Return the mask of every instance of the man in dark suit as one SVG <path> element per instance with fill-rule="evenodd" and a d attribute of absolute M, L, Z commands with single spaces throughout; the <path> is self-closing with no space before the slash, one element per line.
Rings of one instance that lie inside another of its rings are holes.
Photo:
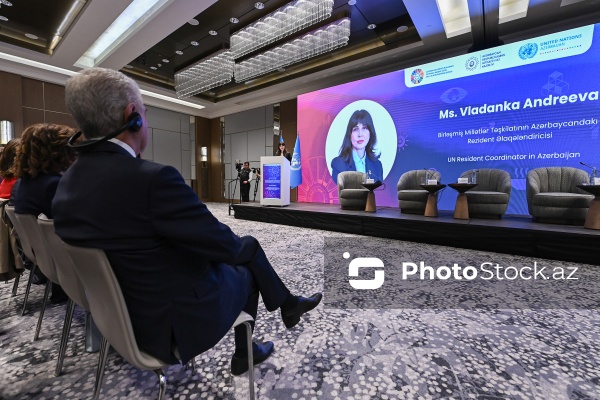
<path fill-rule="evenodd" d="M 175 344 L 184 363 L 215 345 L 227 333 L 242 309 L 256 318 L 259 293 L 268 311 L 279 309 L 285 326 L 290 329 L 299 322 L 301 315 L 317 306 L 321 299 L 319 292 L 309 298 L 293 296 L 274 271 L 257 240 L 252 237 L 239 237 L 212 215 L 174 168 L 136 158 L 146 147 L 148 134 L 145 110 L 137 83 L 119 72 L 92 67 L 71 78 L 66 84 L 66 105 L 85 136 L 88 145 L 81 148 L 79 158 L 61 179 L 53 204 L 54 221 L 57 234 L 68 243 L 79 246 L 99 248 L 105 251 L 122 289 L 139 346 L 149 353 L 167 362 L 176 362 L 172 349 Z M 247 371 L 245 329 L 238 327 L 235 332 L 236 349 L 231 364 L 232 374 L 238 375 Z M 273 342 L 253 345 L 255 365 L 263 361 L 273 352 Z"/>
<path fill-rule="evenodd" d="M 241 198 L 242 202 L 249 202 L 249 196 L 250 186 L 251 176 L 250 178 L 251 171 L 249 166 L 249 162 L 244 162 L 243 167 L 240 171 L 239 176 L 240 182 Z"/>

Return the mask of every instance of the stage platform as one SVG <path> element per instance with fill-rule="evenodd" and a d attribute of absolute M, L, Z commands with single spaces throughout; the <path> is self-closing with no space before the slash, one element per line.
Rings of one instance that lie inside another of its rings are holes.
<path fill-rule="evenodd" d="M 418 215 L 402 214 L 398 208 L 379 207 L 375 213 L 360 211 L 343 210 L 337 205 L 310 203 L 292 203 L 286 207 L 264 207 L 257 203 L 233 204 L 234 218 L 256 221 L 378 237 L 518 255 L 541 258 L 600 265 L 600 230 L 592 230 L 579 226 L 551 224 L 532 222 L 531 218 L 520 216 L 506 216 L 500 220 L 479 219 L 459 220 L 453 218 L 452 212 L 441 210 L 438 217 L 426 217 Z"/>

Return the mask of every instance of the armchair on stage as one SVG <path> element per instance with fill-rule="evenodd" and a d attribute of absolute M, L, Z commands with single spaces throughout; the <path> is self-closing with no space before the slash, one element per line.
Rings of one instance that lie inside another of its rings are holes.
<path fill-rule="evenodd" d="M 369 190 L 362 186 L 366 176 L 364 173 L 355 171 L 346 171 L 338 174 L 338 181 L 337 179 L 339 201 L 342 209 L 359 209 L 364 210 L 366 206 Z"/>
<path fill-rule="evenodd" d="M 477 176 L 477 186 L 465 193 L 467 198 L 469 215 L 472 217 L 489 218 L 496 218 L 500 219 L 507 209 L 511 191 L 511 178 L 509 173 L 500 169 L 476 169 L 466 171 L 461 174 L 459 178 L 469 178 L 476 174 Z"/>
<path fill-rule="evenodd" d="M 528 208 L 529 212 L 532 216 L 534 221 L 561 223 L 584 223 L 591 201 L 595 197 L 576 187 L 589 179 L 588 174 L 582 170 L 570 167 L 547 167 L 532 170 L 528 172 L 526 189 Z"/>
<path fill-rule="evenodd" d="M 401 175 L 397 185 L 399 206 L 401 213 L 419 214 L 424 215 L 429 192 L 421 187 L 421 184 L 425 183 L 427 179 L 441 181 L 441 175 L 438 171 L 422 169 L 424 170 L 415 170 L 409 171 Z"/>

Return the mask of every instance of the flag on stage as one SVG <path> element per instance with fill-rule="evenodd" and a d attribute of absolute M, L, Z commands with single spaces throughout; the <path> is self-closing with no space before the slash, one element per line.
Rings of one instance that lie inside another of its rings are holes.
<path fill-rule="evenodd" d="M 290 167 L 291 172 L 290 177 L 290 185 L 292 189 L 298 186 L 302 183 L 301 155 L 300 150 L 300 138 L 298 133 L 295 145 L 292 159 Z"/>

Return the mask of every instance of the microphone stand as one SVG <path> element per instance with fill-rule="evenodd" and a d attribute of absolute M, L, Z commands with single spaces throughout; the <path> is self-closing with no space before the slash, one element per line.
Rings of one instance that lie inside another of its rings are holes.
<path fill-rule="evenodd" d="M 229 180 L 228 185 L 228 194 L 229 200 L 228 211 L 228 215 L 231 215 L 231 211 L 233 210 L 233 197 L 235 197 L 235 193 L 237 188 L 237 183 L 239 180 L 239 174 L 238 172 L 238 177 Z M 233 192 L 233 196 L 232 198 L 231 191 L 231 185 L 234 181 L 235 183 Z"/>
<path fill-rule="evenodd" d="M 254 195 L 253 202 L 257 201 L 256 200 L 256 196 L 259 186 L 260 178 L 261 180 L 260 175 L 257 175 L 256 182 L 255 180 Z"/>

